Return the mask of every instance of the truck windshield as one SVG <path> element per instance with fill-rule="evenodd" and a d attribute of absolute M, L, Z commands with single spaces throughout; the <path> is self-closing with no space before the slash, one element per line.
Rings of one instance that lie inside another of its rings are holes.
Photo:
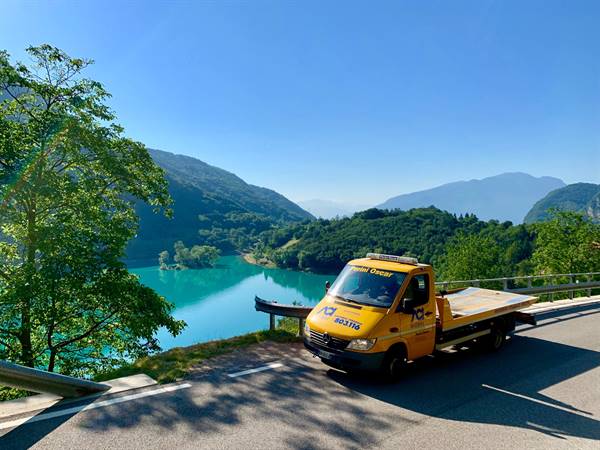
<path fill-rule="evenodd" d="M 373 268 L 351 265 L 349 265 L 344 268 L 331 287 L 328 293 L 346 300 L 362 304 L 387 308 L 391 306 L 406 276 L 406 273 L 387 271 Z"/>

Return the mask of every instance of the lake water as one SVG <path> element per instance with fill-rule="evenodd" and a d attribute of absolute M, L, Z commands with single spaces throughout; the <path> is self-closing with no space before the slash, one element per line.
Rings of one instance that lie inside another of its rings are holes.
<path fill-rule="evenodd" d="M 314 305 L 323 297 L 325 280 L 333 281 L 335 276 L 314 274 L 277 269 L 264 268 L 247 263 L 240 257 L 236 256 L 221 257 L 215 268 L 197 270 L 163 271 L 156 267 L 135 268 L 129 271 L 139 276 L 142 283 L 152 288 L 175 305 L 174 317 L 185 320 L 188 325 L 180 335 L 173 337 L 163 330 L 158 335 L 162 348 L 167 349 L 179 346 L 186 346 L 215 339 L 230 337 L 262 329 L 268 328 L 269 315 L 254 310 L 254 295 L 270 300 L 276 300 L 280 303 L 288 303 L 299 302 L 304 305 Z"/>

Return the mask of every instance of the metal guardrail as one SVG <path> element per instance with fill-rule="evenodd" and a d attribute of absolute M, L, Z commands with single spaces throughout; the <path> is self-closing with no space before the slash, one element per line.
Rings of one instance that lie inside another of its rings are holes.
<path fill-rule="evenodd" d="M 590 297 L 592 289 L 600 288 L 600 281 L 591 281 L 595 277 L 600 278 L 600 272 L 589 272 L 587 273 L 555 274 L 547 275 L 524 276 L 484 279 L 436 282 L 435 285 L 446 290 L 454 285 L 480 287 L 481 283 L 492 282 L 503 282 L 503 290 L 516 293 L 525 294 L 550 294 L 562 292 L 569 292 L 569 297 L 573 299 L 573 292 L 583 290 L 587 290 Z M 269 314 L 269 330 L 275 330 L 275 316 L 290 317 L 294 317 L 299 319 L 299 332 L 302 336 L 304 329 L 304 321 L 312 309 L 312 307 L 298 305 L 280 304 L 275 301 L 267 301 L 255 295 L 255 310 Z M 569 283 L 538 286 L 533 286 L 533 281 L 537 279 L 555 280 L 558 278 L 567 278 L 571 279 Z M 519 281 L 524 279 L 527 283 L 527 287 L 521 288 L 508 288 L 509 281 Z M 584 282 L 578 282 L 577 277 L 582 278 L 584 276 L 590 281 Z"/>
<path fill-rule="evenodd" d="M 527 294 L 537 294 L 565 292 L 569 292 L 569 298 L 573 298 L 573 292 L 583 290 L 587 290 L 587 295 L 591 297 L 593 288 L 600 288 L 600 272 L 583 272 L 581 273 L 551 274 L 494 278 L 463 280 L 441 281 L 435 283 L 437 287 L 447 290 L 453 286 L 468 286 L 479 287 L 483 284 L 497 283 L 502 282 L 502 290 Z M 534 286 L 534 282 L 541 280 L 551 283 L 540 286 Z M 564 279 L 568 278 L 569 282 L 556 284 L 556 279 Z M 520 281 L 526 283 L 526 287 L 516 287 Z M 515 287 L 509 288 L 509 283 Z M 579 281 L 582 279 L 586 281 Z"/>
<path fill-rule="evenodd" d="M 262 299 L 255 295 L 255 308 L 257 311 L 264 312 L 269 314 L 269 330 L 275 330 L 275 316 L 294 317 L 299 319 L 299 334 L 303 336 L 304 326 L 304 321 L 312 309 L 312 307 L 303 306 L 301 305 L 279 304 L 275 301 L 270 301 Z"/>
<path fill-rule="evenodd" d="M 541 294 L 548 293 L 569 292 L 572 299 L 573 295 L 573 292 L 581 290 L 589 290 L 588 296 L 591 296 L 591 290 L 595 288 L 600 288 L 600 281 L 596 282 L 570 283 L 558 285 L 549 285 L 536 287 L 532 287 L 512 289 L 508 290 L 511 292 L 526 294 Z"/>
<path fill-rule="evenodd" d="M 52 394 L 65 398 L 80 397 L 85 395 L 94 394 L 106 391 L 112 387 L 109 385 L 81 379 L 27 367 L 4 361 L 0 361 L 0 385 L 21 389 L 34 392 Z"/>

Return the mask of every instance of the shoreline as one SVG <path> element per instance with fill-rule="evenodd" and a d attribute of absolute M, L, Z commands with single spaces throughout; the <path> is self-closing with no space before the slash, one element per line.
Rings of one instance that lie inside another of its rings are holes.
<path fill-rule="evenodd" d="M 240 255 L 244 260 L 246 262 L 250 264 L 262 267 L 273 269 L 280 269 L 276 264 L 266 258 L 257 259 L 250 253 L 241 253 Z"/>

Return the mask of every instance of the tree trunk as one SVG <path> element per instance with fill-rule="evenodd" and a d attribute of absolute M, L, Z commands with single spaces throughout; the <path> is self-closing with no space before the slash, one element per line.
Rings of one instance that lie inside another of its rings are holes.
<path fill-rule="evenodd" d="M 55 349 L 51 349 L 48 366 L 48 372 L 53 372 L 54 370 L 56 359 L 56 351 Z"/>
<path fill-rule="evenodd" d="M 34 367 L 34 361 L 31 337 L 32 330 L 31 323 L 31 304 L 34 294 L 32 285 L 30 283 L 28 295 L 23 300 L 21 307 L 21 326 L 20 333 L 21 355 L 22 363 L 27 366 Z M 27 238 L 26 259 L 25 264 L 27 268 L 27 272 L 31 277 L 35 272 L 36 236 L 36 226 L 35 199 L 32 197 L 27 214 Z"/>

